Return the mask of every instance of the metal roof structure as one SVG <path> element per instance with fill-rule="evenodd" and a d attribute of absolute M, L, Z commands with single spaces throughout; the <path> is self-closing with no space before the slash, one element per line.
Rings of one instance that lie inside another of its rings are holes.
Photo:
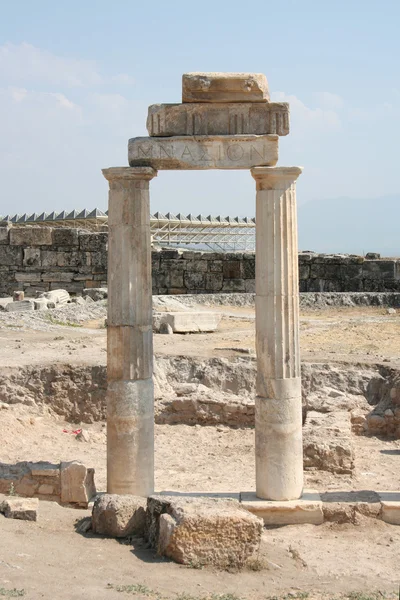
<path fill-rule="evenodd" d="M 206 248 L 221 252 L 228 251 L 255 251 L 255 218 L 222 216 L 202 215 L 195 216 L 191 214 L 187 215 L 155 212 L 157 213 L 150 215 L 151 232 L 153 244 L 162 246 L 181 247 Z M 71 227 L 96 229 L 101 225 L 107 225 L 108 218 L 107 213 L 97 209 L 90 211 L 86 209 L 82 210 L 66 211 L 36 214 L 10 215 L 0 216 L 0 223 L 10 223 L 16 225 L 33 225 L 59 227 Z"/>

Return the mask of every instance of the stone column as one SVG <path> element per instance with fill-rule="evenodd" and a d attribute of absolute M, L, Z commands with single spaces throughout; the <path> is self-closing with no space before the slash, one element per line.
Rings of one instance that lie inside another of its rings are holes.
<path fill-rule="evenodd" d="M 256 182 L 256 329 L 257 375 L 255 416 L 256 482 L 256 495 L 260 498 L 271 500 L 286 500 L 297 499 L 302 495 L 303 483 L 302 411 L 299 345 L 299 298 L 297 224 L 295 182 L 303 169 L 299 167 L 256 167 L 250 170 Z"/>
<path fill-rule="evenodd" d="M 150 224 L 149 181 L 158 174 L 150 167 L 124 167 L 103 169 L 103 176 L 109 181 L 108 244 L 108 312 L 107 335 L 107 493 L 149 496 L 154 490 L 154 399 L 152 373 L 153 369 L 152 322 L 151 249 Z"/>

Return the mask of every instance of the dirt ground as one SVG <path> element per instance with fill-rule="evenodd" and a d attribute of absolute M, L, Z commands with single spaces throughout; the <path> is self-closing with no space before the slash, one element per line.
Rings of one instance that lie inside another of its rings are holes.
<path fill-rule="evenodd" d="M 190 569 L 159 558 L 137 542 L 131 545 L 75 532 L 75 522 L 90 512 L 63 508 L 48 502 L 41 502 L 38 523 L 8 520 L 0 516 L 0 596 L 12 596 L 10 589 L 24 590 L 26 599 L 45 599 L 162 598 L 198 600 L 216 593 L 226 600 L 292 596 L 300 598 L 328 597 L 353 591 L 395 593 L 400 583 L 400 528 L 367 517 L 357 525 L 326 523 L 320 526 L 289 526 L 265 530 L 260 558 L 261 571 L 232 573 Z M 239 492 L 254 489 L 254 432 L 249 429 L 176 425 L 156 425 L 156 490 Z M 301 348 L 303 360 L 314 361 L 382 363 L 400 367 L 400 312 L 388 314 L 386 309 L 358 307 L 303 311 L 301 318 Z M 10 463 L 25 460 L 43 460 L 54 461 L 78 459 L 96 470 L 97 490 L 105 490 L 105 423 L 84 426 L 89 433 L 89 442 L 79 442 L 70 431 L 77 428 L 45 411 L 20 405 L 13 405 L 0 411 L 0 461 Z M 106 364 L 106 330 L 102 327 L 103 317 L 98 315 L 77 327 L 52 323 L 44 330 L 32 329 L 24 322 L 0 320 L 0 366 L 40 365 L 56 363 L 85 364 Z M 400 489 L 400 442 L 358 436 L 356 441 L 355 471 L 352 476 L 318 472 L 306 473 L 306 486 L 323 491 Z M 207 308 L 223 313 L 219 331 L 213 334 L 179 335 L 155 335 L 155 354 L 232 357 L 254 352 L 254 310 L 250 307 L 224 307 Z"/>

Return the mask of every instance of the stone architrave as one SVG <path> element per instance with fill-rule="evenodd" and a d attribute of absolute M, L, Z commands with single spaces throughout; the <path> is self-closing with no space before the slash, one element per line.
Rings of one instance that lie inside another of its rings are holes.
<path fill-rule="evenodd" d="M 129 139 L 128 153 L 130 167 L 145 166 L 160 170 L 183 169 L 248 169 L 254 166 L 264 165 L 271 166 L 276 165 L 278 158 L 278 135 L 254 135 L 232 136 L 185 136 L 163 137 L 140 137 Z"/>
<path fill-rule="evenodd" d="M 259 498 L 278 501 L 298 499 L 302 495 L 303 485 L 302 410 L 299 340 L 299 303 L 297 221 L 295 182 L 302 171 L 301 167 L 282 167 L 278 168 L 258 167 L 250 170 L 256 182 L 256 331 L 257 371 L 255 415 L 256 457 L 256 494 Z"/>
<path fill-rule="evenodd" d="M 107 344 L 107 491 L 111 494 L 130 494 L 140 496 L 147 496 L 154 492 L 154 399 L 152 375 L 153 370 L 152 321 L 151 254 L 149 181 L 158 174 L 151 168 L 145 167 L 133 168 L 104 168 L 103 175 L 110 182 L 108 224 L 109 231 L 108 264 L 109 281 Z"/>
<path fill-rule="evenodd" d="M 182 75 L 182 102 L 265 102 L 269 101 L 269 92 L 267 79 L 265 75 L 260 73 L 228 73 L 212 72 L 206 73 L 195 72 Z"/>
<path fill-rule="evenodd" d="M 289 132 L 289 103 L 248 103 L 213 103 L 159 104 L 151 105 L 148 110 L 147 127 L 149 135 L 158 137 L 202 135 L 253 135 L 276 134 L 285 137 Z"/>

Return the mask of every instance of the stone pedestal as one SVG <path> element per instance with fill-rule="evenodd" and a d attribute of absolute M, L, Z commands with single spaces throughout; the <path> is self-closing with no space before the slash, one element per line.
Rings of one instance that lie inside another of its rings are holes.
<path fill-rule="evenodd" d="M 114 494 L 130 494 L 140 496 L 148 496 L 154 492 L 154 400 L 152 376 L 153 349 L 152 344 L 152 305 L 149 182 L 158 173 L 150 167 L 105 168 L 102 173 L 109 182 L 108 245 L 108 290 L 107 369 L 108 384 L 107 401 L 107 492 Z"/>
<path fill-rule="evenodd" d="M 302 171 L 300 167 L 254 167 L 251 171 L 257 185 L 256 208 L 256 325 L 257 381 L 255 413 L 256 485 L 256 494 L 258 498 L 281 501 L 298 499 L 302 495 L 303 486 L 302 411 L 299 344 L 299 303 L 297 225 L 295 181 Z"/>

